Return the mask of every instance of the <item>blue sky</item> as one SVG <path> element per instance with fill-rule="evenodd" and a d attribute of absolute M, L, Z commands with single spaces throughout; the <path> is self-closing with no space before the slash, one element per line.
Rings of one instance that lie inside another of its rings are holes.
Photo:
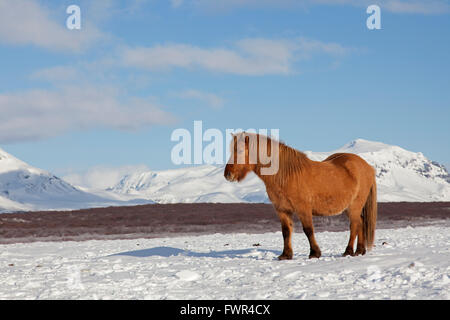
<path fill-rule="evenodd" d="M 356 138 L 379 141 L 422 152 L 428 157 L 449 166 L 450 75 L 450 3 L 444 0 L 421 1 L 405 0 L 364 1 L 299 0 L 163 1 L 150 0 L 120 1 L 76 1 L 0 0 L 0 147 L 32 165 L 63 175 L 100 166 L 118 167 L 143 164 L 152 169 L 174 168 L 169 155 L 175 143 L 169 137 L 175 128 L 193 129 L 193 120 L 202 120 L 204 128 L 255 128 L 280 129 L 281 140 L 301 150 L 331 151 Z M 69 30 L 64 26 L 68 15 L 65 10 L 72 3 L 81 7 L 81 30 Z M 366 7 L 377 3 L 381 9 L 381 30 L 368 30 Z"/>

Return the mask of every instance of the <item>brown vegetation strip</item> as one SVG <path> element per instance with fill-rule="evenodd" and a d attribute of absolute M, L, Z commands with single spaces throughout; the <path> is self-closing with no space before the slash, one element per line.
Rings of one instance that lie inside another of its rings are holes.
<path fill-rule="evenodd" d="M 0 214 L 0 243 L 24 242 L 58 240 L 70 240 L 166 237 L 191 234 L 232 233 L 259 233 L 280 231 L 280 224 L 271 204 L 213 204 L 201 203 L 199 204 L 160 204 L 120 207 L 99 208 L 60 212 L 56 211 Z M 378 228 L 391 228 L 437 224 L 450 222 L 450 202 L 417 203 L 405 202 L 397 203 L 379 203 Z M 348 218 L 344 215 L 329 217 L 314 217 L 314 223 L 316 231 L 348 231 Z M 295 232 L 302 232 L 301 224 L 296 220 Z"/>

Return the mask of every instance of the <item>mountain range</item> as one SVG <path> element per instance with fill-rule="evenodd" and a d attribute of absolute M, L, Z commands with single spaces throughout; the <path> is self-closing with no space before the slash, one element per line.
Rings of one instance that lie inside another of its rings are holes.
<path fill-rule="evenodd" d="M 124 175 L 114 184 L 103 190 L 90 190 L 79 186 L 75 186 L 48 172 L 31 166 L 0 149 L 0 212 L 46 210 L 60 210 L 121 205 L 132 205 L 146 203 L 170 203 L 219 202 L 223 203 L 238 202 L 251 202 L 256 203 L 269 202 L 264 185 L 255 174 L 250 174 L 242 183 L 230 183 L 223 178 L 223 166 L 207 165 L 160 171 L 141 170 Z M 312 160 L 321 161 L 331 154 L 338 152 L 346 152 L 358 154 L 376 168 L 378 189 L 378 201 L 384 202 L 411 201 L 450 201 L 450 175 L 444 166 L 427 158 L 420 152 L 411 152 L 400 147 L 361 139 L 357 139 L 332 152 L 303 152 Z"/>
<path fill-rule="evenodd" d="M 378 200 L 382 202 L 413 201 L 450 201 L 450 175 L 444 166 L 428 159 L 421 153 L 411 152 L 397 146 L 388 145 L 383 143 L 357 139 L 332 152 L 319 152 L 305 151 L 304 153 L 312 160 L 321 161 L 333 153 L 345 152 L 358 154 L 377 169 Z M 223 167 L 211 166 L 204 166 L 172 170 L 139 172 L 126 175 L 115 185 L 109 189 L 110 192 L 148 198 L 160 203 L 193 202 L 268 202 L 265 186 L 256 175 L 250 174 L 242 183 L 230 183 L 223 178 Z"/>

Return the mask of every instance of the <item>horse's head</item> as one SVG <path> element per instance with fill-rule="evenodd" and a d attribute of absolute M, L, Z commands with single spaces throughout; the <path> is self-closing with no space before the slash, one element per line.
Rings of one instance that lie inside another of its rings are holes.
<path fill-rule="evenodd" d="M 250 143 L 250 139 L 254 137 L 244 132 L 238 134 L 232 135 L 233 139 L 230 145 L 230 157 L 224 171 L 224 176 L 228 181 L 235 182 L 235 181 L 239 182 L 243 180 L 251 170 L 253 172 L 256 166 L 256 162 L 251 160 Z"/>

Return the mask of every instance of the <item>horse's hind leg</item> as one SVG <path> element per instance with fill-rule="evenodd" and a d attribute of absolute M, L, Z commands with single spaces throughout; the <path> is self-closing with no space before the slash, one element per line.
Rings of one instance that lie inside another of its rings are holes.
<path fill-rule="evenodd" d="M 364 222 L 362 216 L 362 210 L 361 208 L 361 212 L 358 216 L 359 225 L 357 239 L 357 248 L 355 252 L 356 257 L 357 256 L 359 255 L 363 255 L 366 253 L 364 232 L 363 231 L 363 224 Z"/>
<path fill-rule="evenodd" d="M 348 244 L 344 253 L 343 252 L 343 256 L 349 256 L 347 255 L 354 256 L 354 241 L 356 237 L 357 233 L 357 227 L 358 229 L 357 222 L 351 220 L 350 225 L 350 238 Z"/>
<path fill-rule="evenodd" d="M 277 213 L 280 219 L 281 225 L 284 244 L 284 248 L 282 254 L 277 258 L 280 260 L 288 260 L 292 259 L 293 255 L 293 252 L 291 242 L 291 237 L 293 229 L 292 212 L 277 210 Z"/>
<path fill-rule="evenodd" d="M 348 216 L 350 221 L 350 238 L 347 246 L 343 256 L 365 254 L 365 250 L 363 233 L 363 227 L 362 223 L 363 223 L 361 214 L 362 212 L 362 205 L 353 205 L 347 209 Z M 354 253 L 354 242 L 357 236 L 358 236 L 357 249 Z"/>
<path fill-rule="evenodd" d="M 365 244 L 364 232 L 363 231 L 362 223 L 361 221 L 361 226 L 358 231 L 357 250 L 356 248 L 355 254 L 356 256 L 361 255 L 365 255 L 366 251 Z M 362 217 L 361 220 L 362 222 Z"/>

